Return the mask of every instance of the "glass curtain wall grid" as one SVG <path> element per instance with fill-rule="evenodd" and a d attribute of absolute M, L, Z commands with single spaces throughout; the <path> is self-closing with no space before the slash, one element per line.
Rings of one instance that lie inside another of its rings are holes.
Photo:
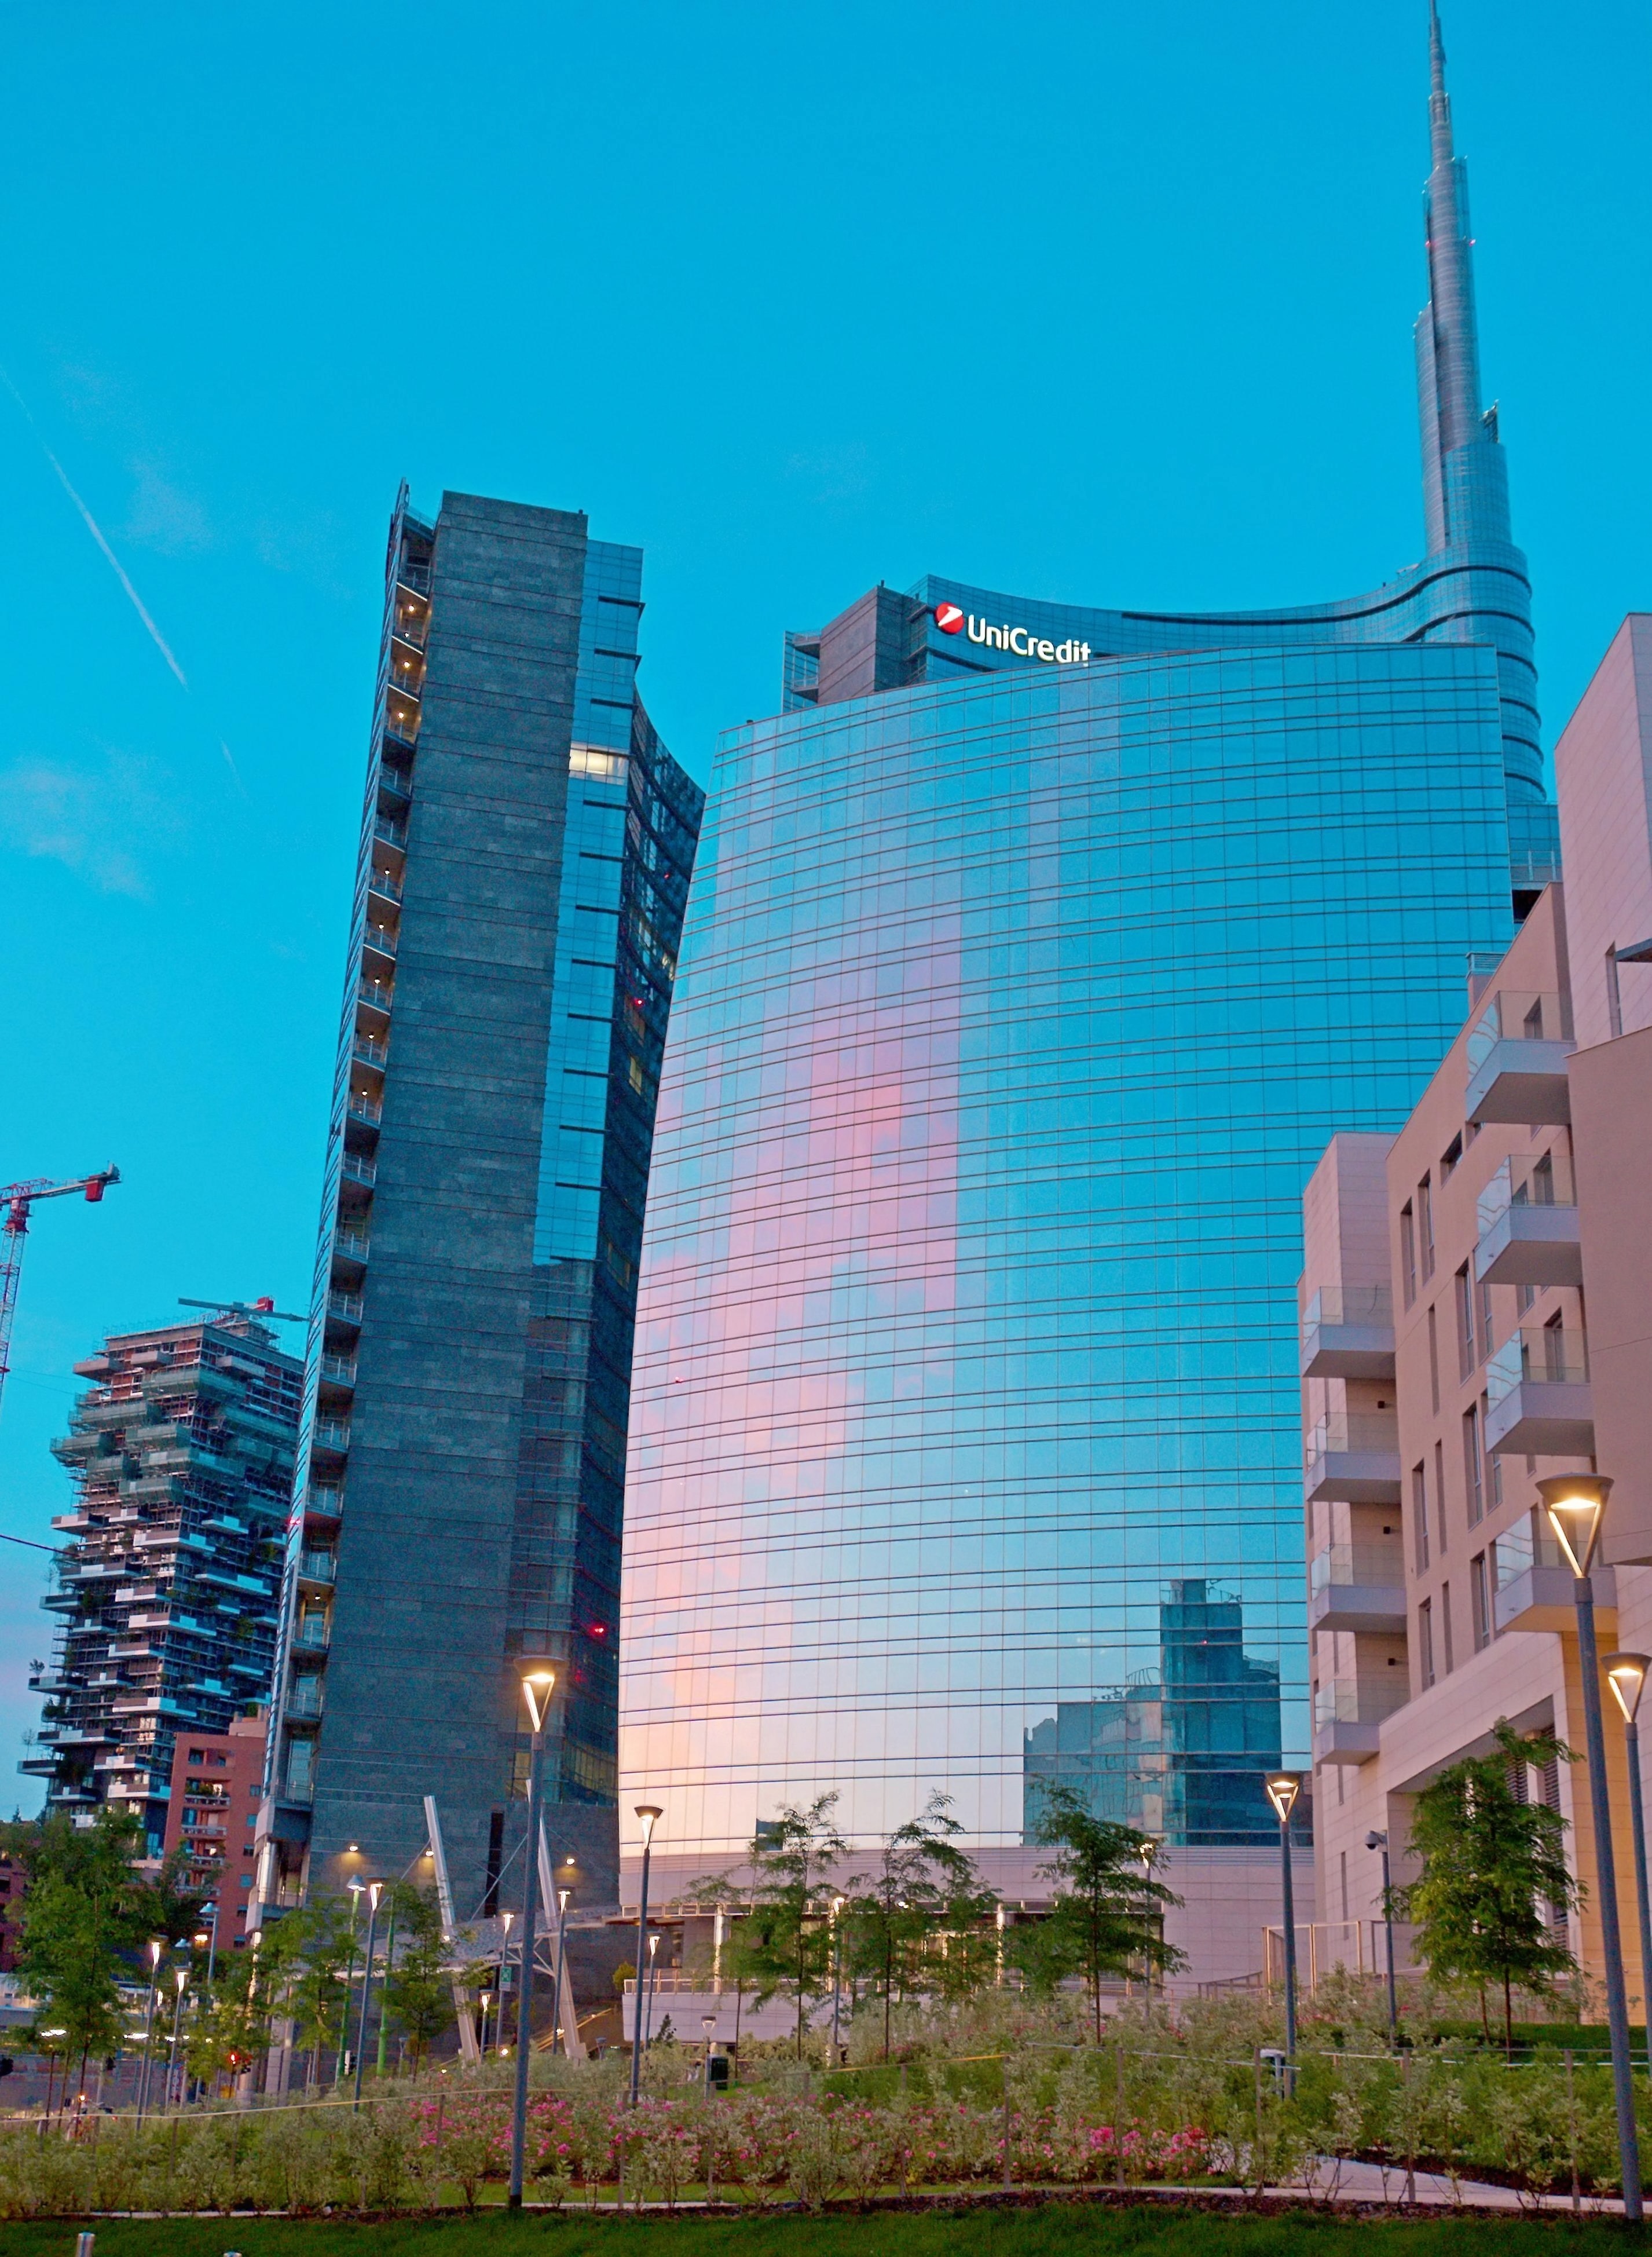
<path fill-rule="evenodd" d="M 139 1815 L 156 1856 L 164 1836 L 175 1741 L 179 1733 L 219 1733 L 268 1695 L 277 1638 L 281 1546 L 297 1446 L 303 1369 L 257 1321 L 227 1312 L 210 1320 L 109 1337 L 100 1353 L 74 1368 L 92 1386 L 76 1403 L 67 1435 L 52 1444 L 77 1490 L 74 1508 L 53 1522 L 65 1539 L 45 1605 L 57 1618 L 52 1661 L 29 1680 L 45 1697 L 43 1721 L 20 1769 L 46 1781 L 46 1810 L 88 1813 L 103 1803 Z"/>
<path fill-rule="evenodd" d="M 589 539 L 582 516 L 449 494 L 433 526 L 412 516 L 403 492 L 393 523 L 376 720 L 309 1346 L 307 1468 L 289 1536 L 283 1705 L 264 1825 L 263 1897 L 292 1903 L 316 1873 L 339 1886 L 361 1855 L 403 1864 L 424 1844 L 423 1795 L 436 1794 L 460 1909 L 474 1911 L 519 1825 L 527 1758 L 515 1679 L 523 1658 L 553 1663 L 560 1687 L 543 1771 L 551 1833 L 588 1901 L 615 1888 L 619 1562 L 635 1291 L 661 1056 L 702 796 L 662 746 L 637 694 L 642 553 Z"/>
<path fill-rule="evenodd" d="M 1019 1845 L 1034 1777 L 1092 1770 L 1095 1808 L 1155 1810 L 1171 1840 L 1231 1843 L 1262 1769 L 1308 1744 L 1295 1332 L 1301 1185 L 1332 1128 L 1400 1121 L 1462 1017 L 1465 953 L 1508 937 L 1507 831 L 1497 654 L 1481 647 L 1423 645 L 1225 652 L 1000 672 L 802 711 L 731 732 L 719 748 L 688 916 L 662 1091 L 639 1312 L 627 1497 L 622 1778 L 672 1811 L 673 1845 L 704 1871 L 784 1804 L 836 1790 L 844 1829 L 863 1841 L 902 1822 L 940 1786 L 977 1843 Z"/>

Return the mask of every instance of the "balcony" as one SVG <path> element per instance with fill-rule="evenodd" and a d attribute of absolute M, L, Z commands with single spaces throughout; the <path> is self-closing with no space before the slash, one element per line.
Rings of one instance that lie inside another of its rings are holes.
<path fill-rule="evenodd" d="M 1400 1636 L 1406 1631 L 1406 1607 L 1402 1551 L 1398 1542 L 1371 1544 L 1336 1544 L 1315 1555 L 1310 1563 L 1309 1628 Z"/>
<path fill-rule="evenodd" d="M 382 959 L 393 965 L 398 952 L 396 935 L 385 927 L 370 922 L 365 928 L 363 943 L 364 953 Z"/>
<path fill-rule="evenodd" d="M 1303 1377 L 1369 1380 L 1394 1378 L 1395 1349 L 1391 1291 L 1386 1285 L 1322 1291 L 1315 1294 L 1303 1315 L 1301 1348 L 1301 1369 Z"/>
<path fill-rule="evenodd" d="M 1468 1119 L 1480 1124 L 1491 1122 L 1564 1125 L 1570 1122 L 1570 1096 L 1564 1063 L 1574 1049 L 1569 1005 L 1558 994 L 1499 990 L 1472 1028 L 1466 1044 L 1467 1084 L 1465 1105 Z"/>
<path fill-rule="evenodd" d="M 1393 1413 L 1338 1413 L 1322 1419 L 1308 1435 L 1305 1445 L 1305 1492 L 1309 1502 L 1341 1502 L 1358 1504 L 1399 1505 L 1401 1495 L 1397 1419 Z"/>
<path fill-rule="evenodd" d="M 393 844 L 405 845 L 405 819 L 397 810 L 405 809 L 410 804 L 413 789 L 411 770 L 381 758 L 378 774 L 378 788 L 382 799 L 391 803 L 390 812 L 381 815 L 375 827 L 375 836 L 393 837 Z"/>
<path fill-rule="evenodd" d="M 1498 1631 L 1574 1631 L 1576 1624 L 1574 1580 L 1569 1567 L 1533 1563 L 1499 1584 L 1494 1595 L 1494 1618 Z M 1595 1605 L 1597 1636 L 1614 1642 L 1617 1635 L 1617 1597 L 1614 1569 L 1596 1567 L 1590 1579 Z"/>
<path fill-rule="evenodd" d="M 318 1483 L 310 1485 L 306 1496 L 306 1512 L 320 1518 L 335 1519 L 342 1518 L 343 1508 L 343 1490 L 335 1484 Z M 342 1429 L 348 1436 L 348 1426 Z"/>
<path fill-rule="evenodd" d="M 335 1582 L 336 1569 L 336 1553 L 319 1551 L 302 1553 L 298 1570 L 299 1580 L 303 1583 L 329 1587 Z"/>
<path fill-rule="evenodd" d="M 371 1235 L 367 1230 L 348 1225 L 340 1225 L 335 1231 L 333 1244 L 334 1256 L 365 1265 L 370 1256 Z"/>
<path fill-rule="evenodd" d="M 349 1448 L 351 1430 L 349 1422 L 326 1419 L 317 1419 L 313 1432 L 314 1446 L 325 1450 L 346 1451 Z"/>
<path fill-rule="evenodd" d="M 347 1150 L 342 1157 L 341 1172 L 343 1178 L 371 1189 L 376 1184 L 376 1164 L 372 1159 L 363 1155 Z"/>
<path fill-rule="evenodd" d="M 309 1654 L 327 1652 L 330 1640 L 330 1624 L 325 1616 L 312 1615 L 300 1618 L 294 1631 L 292 1643 L 294 1652 Z"/>
<path fill-rule="evenodd" d="M 405 849 L 407 842 L 406 824 L 402 819 L 380 813 L 375 816 L 373 825 L 373 835 L 375 838 L 399 849 Z M 385 873 L 375 871 L 374 876 L 389 875 Z"/>
<path fill-rule="evenodd" d="M 331 1291 L 327 1298 L 327 1315 L 330 1319 L 359 1327 L 364 1312 L 364 1303 L 362 1295 L 342 1291 Z"/>
<path fill-rule="evenodd" d="M 325 1354 L 321 1357 L 320 1376 L 322 1383 L 353 1388 L 356 1382 L 357 1366 L 356 1358 L 332 1354 Z"/>
<path fill-rule="evenodd" d="M 1573 1164 L 1565 1154 L 1545 1153 L 1507 1157 L 1480 1195 L 1477 1213 L 1476 1277 L 1487 1284 L 1579 1286 L 1583 1281 Z"/>
<path fill-rule="evenodd" d="M 1594 1426 L 1585 1341 L 1581 1329 L 1568 1330 L 1553 1324 L 1516 1331 L 1486 1362 L 1486 1447 L 1499 1454 L 1536 1456 L 1592 1456 L 1594 1447 Z"/>
<path fill-rule="evenodd" d="M 389 872 L 376 867 L 370 874 L 368 887 L 370 900 L 385 900 L 399 909 L 402 899 L 402 888 L 400 882 Z"/>
<path fill-rule="evenodd" d="M 382 1121 L 383 1107 L 381 1101 L 352 1091 L 348 1099 L 345 1112 L 346 1121 L 377 1129 Z"/>
<path fill-rule="evenodd" d="M 363 979 L 358 981 L 357 1000 L 362 1006 L 389 1015 L 393 1003 L 393 985 L 388 982 Z"/>
<path fill-rule="evenodd" d="M 1379 1752 L 1381 1723 L 1406 1702 L 1409 1693 L 1403 1671 L 1385 1672 L 1383 1679 L 1339 1679 L 1321 1685 L 1314 1697 L 1314 1762 L 1359 1765 L 1373 1759 Z"/>
<path fill-rule="evenodd" d="M 387 686 L 385 702 L 385 730 L 387 737 L 404 746 L 416 747 L 420 719 L 420 707 L 418 697 L 392 683 Z"/>
<path fill-rule="evenodd" d="M 382 1071 L 387 1063 L 388 1050 L 387 1042 L 357 1032 L 352 1044 L 352 1058 L 356 1060 Z"/>
<path fill-rule="evenodd" d="M 320 1721 L 324 1707 L 323 1678 L 321 1674 L 307 1674 L 295 1680 L 285 1708 L 285 1719 L 290 1723 L 307 1723 Z"/>

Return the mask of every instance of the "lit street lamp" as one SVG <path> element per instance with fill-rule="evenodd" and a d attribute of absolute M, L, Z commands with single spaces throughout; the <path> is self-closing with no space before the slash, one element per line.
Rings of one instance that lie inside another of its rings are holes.
<path fill-rule="evenodd" d="M 358 2109 L 362 2093 L 370 2000 L 372 1984 L 377 1914 L 385 1886 L 382 1880 L 376 1879 L 366 1885 L 371 1909 L 364 1955 L 364 1987 L 358 2022 L 355 2066 L 354 2107 Z"/>
<path fill-rule="evenodd" d="M 481 2014 L 480 2058 L 485 2060 L 488 2011 L 491 1997 L 491 1992 L 484 1989 L 480 1995 Z"/>
<path fill-rule="evenodd" d="M 711 2095 L 711 2073 L 712 2045 L 718 2019 L 713 2013 L 702 2016 L 702 2025 L 704 2036 L 703 2090 L 707 2098 Z"/>
<path fill-rule="evenodd" d="M 352 1878 L 347 1885 L 351 1899 L 351 1905 L 346 1967 L 342 1979 L 344 1986 L 341 2011 L 341 2028 L 334 2086 L 342 2085 L 349 2054 L 348 2040 L 356 1945 L 356 1929 L 360 1898 L 365 1885 L 357 1878 Z"/>
<path fill-rule="evenodd" d="M 520 1980 L 518 1999 L 517 2048 L 509 2208 L 520 2210 L 523 2197 L 526 2106 L 531 2046 L 531 2009 L 535 1919 L 537 1905 L 540 1780 L 545 1733 L 555 1683 L 554 1671 L 543 1666 L 524 1672 L 520 1684 L 532 1732 L 528 1779 Z"/>
<path fill-rule="evenodd" d="M 840 2015 L 842 1983 L 841 1964 L 841 1916 L 847 1901 L 844 1895 L 838 1894 L 831 1900 L 833 1999 L 832 2012 L 832 2057 L 834 2065 L 837 2064 L 840 2045 Z"/>
<path fill-rule="evenodd" d="M 557 1890 L 558 1909 L 555 1992 L 554 2013 L 554 2034 L 561 2042 L 565 2058 L 571 2058 L 571 2048 L 563 2025 L 566 1914 L 572 1891 L 567 1886 Z"/>
<path fill-rule="evenodd" d="M 644 1937 L 646 1932 L 648 1886 L 653 1831 L 662 1813 L 660 1807 L 651 1805 L 635 1806 L 635 1814 L 643 1827 L 643 1857 L 640 1885 L 636 1970 L 637 1984 L 630 2080 L 630 2105 L 633 2109 L 638 2104 L 643 2031 L 645 1976 Z"/>
<path fill-rule="evenodd" d="M 1648 1866 L 1642 1789 L 1639 1752 L 1637 1711 L 1652 1658 L 1637 1653 L 1618 1652 L 1606 1658 L 1605 1673 L 1624 1718 L 1641 1961 L 1643 2020 L 1652 2015 L 1647 1995 L 1652 1992 L 1652 1906 L 1648 1902 Z M 1648 2041 L 1648 2076 L 1652 2078 L 1652 2041 Z"/>
<path fill-rule="evenodd" d="M 1280 1772 L 1268 1775 L 1264 1782 L 1266 1794 L 1279 1822 L 1281 1855 L 1285 1979 L 1285 2043 L 1288 2090 L 1293 2085 L 1296 2042 L 1296 1970 L 1290 1831 L 1291 1815 L 1303 1786 L 1300 1773 Z"/>
<path fill-rule="evenodd" d="M 645 2049 L 652 2045 L 652 2014 L 655 1994 L 657 1955 L 661 1934 L 656 1929 L 648 1935 L 648 1995 L 644 2034 Z"/>
<path fill-rule="evenodd" d="M 1387 2000 L 1391 2047 L 1397 2047 L 1398 2026 L 1390 1865 L 1387 1832 L 1373 1830 L 1367 1834 L 1366 1846 L 1368 1850 L 1380 1850 L 1381 1854 L 1382 1896 L 1386 1940 Z"/>
<path fill-rule="evenodd" d="M 1596 1857 L 1596 1897 L 1600 1923 L 1625 2216 L 1638 2224 L 1643 2216 L 1624 1977 L 1590 1569 L 1598 1545 L 1612 1481 L 1599 1475 L 1575 1474 L 1544 1478 L 1536 1482 L 1551 1526 L 1572 1571 Z"/>
<path fill-rule="evenodd" d="M 151 2046 L 155 2007 L 157 1973 L 164 1946 L 159 1940 L 152 1940 L 147 1948 L 150 1963 L 150 1971 L 145 2011 L 144 2044 L 145 2049 L 136 2120 L 141 2125 L 148 2101 L 151 2073 Z"/>

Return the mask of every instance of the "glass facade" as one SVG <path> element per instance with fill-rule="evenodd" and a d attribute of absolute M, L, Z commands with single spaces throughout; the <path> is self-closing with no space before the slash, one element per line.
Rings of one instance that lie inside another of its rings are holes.
<path fill-rule="evenodd" d="M 1038 1756 L 1084 1741 L 1100 1801 L 1113 1742 L 1151 1743 L 1169 1837 L 1220 1839 L 1238 1775 L 1308 1746 L 1295 1308 L 1302 1184 L 1333 1130 L 1400 1121 L 1463 1018 L 1466 952 L 1504 946 L 1512 930 L 1503 708 L 1493 649 L 1430 642 L 1238 649 L 1015 667 L 813 704 L 730 732 L 719 746 L 688 917 L 661 1095 L 639 1311 L 627 1499 L 621 1778 L 667 1808 L 660 1839 L 688 1856 L 734 1853 L 780 1804 L 837 1789 L 844 1830 L 864 1840 L 903 1822 L 940 1786 L 978 1843 L 1020 1843 Z"/>

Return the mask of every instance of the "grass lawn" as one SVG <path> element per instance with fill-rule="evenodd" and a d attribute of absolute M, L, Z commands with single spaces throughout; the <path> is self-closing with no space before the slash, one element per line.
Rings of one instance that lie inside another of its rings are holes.
<path fill-rule="evenodd" d="M 1014 2210 L 808 2217 L 794 2213 L 717 2219 L 658 2215 L 638 2218 L 493 2214 L 384 2223 L 236 2219 L 96 2222 L 95 2257 L 499 2257 L 529 2249 L 540 2257 L 639 2257 L 665 2243 L 674 2257 L 1125 2257 L 1148 2248 L 1155 2257 L 1343 2257 L 1352 2232 L 1381 2235 L 1384 2257 L 1611 2257 L 1632 2230 L 1610 2220 L 1528 2218 L 1344 2220 L 1312 2212 L 1256 2218 L 1140 2207 L 1121 2210 L 1053 2203 Z M 71 2222 L 12 2221 L 0 2228 L 4 2257 L 73 2257 L 76 2228 Z"/>

